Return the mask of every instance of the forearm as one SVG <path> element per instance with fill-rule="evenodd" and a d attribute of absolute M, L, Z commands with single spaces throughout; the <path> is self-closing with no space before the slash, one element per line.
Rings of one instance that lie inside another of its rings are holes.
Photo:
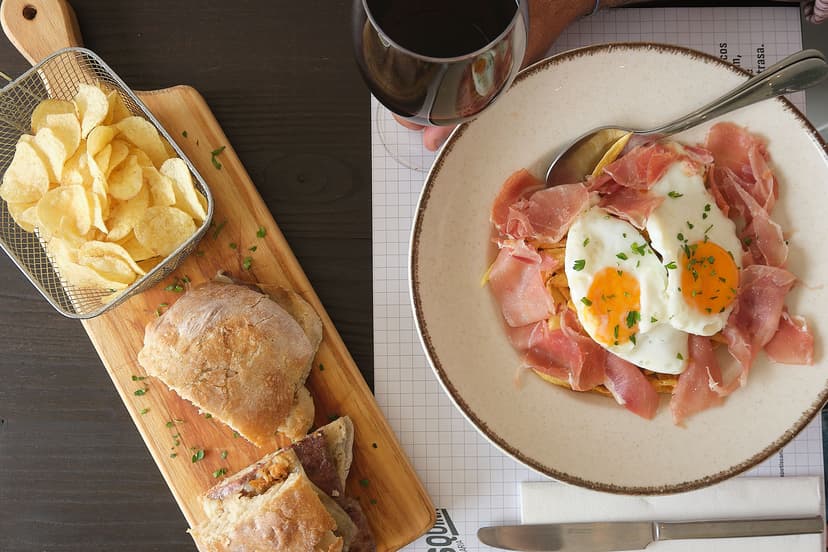
<path fill-rule="evenodd" d="M 529 26 L 528 43 L 523 65 L 527 65 L 542 58 L 562 31 L 575 21 L 580 18 L 591 13 L 595 7 L 595 0 L 529 0 Z M 600 0 L 600 8 L 604 9 L 634 3 L 634 0 Z"/>

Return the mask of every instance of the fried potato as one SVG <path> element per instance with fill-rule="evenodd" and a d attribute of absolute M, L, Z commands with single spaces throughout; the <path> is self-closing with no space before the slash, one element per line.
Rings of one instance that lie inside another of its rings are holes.
<path fill-rule="evenodd" d="M 148 121 L 141 117 L 131 116 L 121 120 L 114 125 L 120 132 L 123 138 L 141 150 L 148 156 L 152 163 L 156 168 L 160 167 L 163 162 L 168 159 L 168 155 L 162 140 L 155 127 Z"/>
<path fill-rule="evenodd" d="M 166 176 L 172 181 L 175 198 L 175 206 L 188 214 L 200 222 L 206 218 L 206 213 L 200 202 L 189 170 L 185 162 L 179 158 L 172 158 L 165 161 L 158 172 Z"/>
<path fill-rule="evenodd" d="M 81 122 L 81 137 L 86 138 L 95 127 L 102 123 L 109 111 L 109 103 L 105 93 L 99 87 L 83 83 L 81 83 L 73 100 L 77 109 L 78 117 Z"/>
<path fill-rule="evenodd" d="M 0 188 L 0 198 L 10 203 L 31 203 L 40 200 L 49 188 L 49 172 L 46 165 L 31 142 L 27 140 L 22 140 L 17 143 L 13 159 L 5 173 Z"/>
<path fill-rule="evenodd" d="M 119 168 L 112 173 L 108 179 L 109 193 L 113 198 L 120 200 L 127 200 L 137 195 L 142 188 L 144 183 L 142 171 L 135 156 L 130 155 Z"/>
<path fill-rule="evenodd" d="M 37 205 L 36 201 L 31 203 L 7 203 L 9 212 L 15 222 L 27 232 L 32 233 L 38 224 L 37 215 Z"/>
<path fill-rule="evenodd" d="M 54 99 L 48 99 L 41 102 L 34 110 L 31 117 L 31 121 L 32 133 L 36 134 L 38 130 L 47 124 L 46 119 L 48 115 L 71 114 L 77 119 L 76 109 L 74 103 L 70 101 Z"/>
<path fill-rule="evenodd" d="M 143 246 L 165 257 L 174 251 L 191 235 L 197 230 L 192 217 L 183 211 L 174 207 L 167 207 L 157 206 L 148 208 L 134 228 L 134 232 L 137 239 Z"/>
<path fill-rule="evenodd" d="M 37 217 L 39 221 L 41 230 L 49 237 L 56 236 L 78 241 L 91 230 L 93 222 L 93 215 L 88 192 L 84 187 L 75 185 L 76 186 L 62 186 L 48 191 L 37 204 Z"/>
<path fill-rule="evenodd" d="M 110 144 L 119 131 L 115 127 L 102 125 L 96 127 L 91 131 L 86 139 L 87 147 L 87 153 L 93 157 L 103 150 L 106 146 Z"/>
<path fill-rule="evenodd" d="M 109 231 L 107 237 L 107 241 L 120 241 L 129 235 L 144 213 L 150 207 L 150 193 L 145 185 L 135 196 L 126 201 L 117 202 L 112 206 L 109 221 Z"/>
<path fill-rule="evenodd" d="M 142 168 L 145 181 L 149 187 L 151 193 L 152 203 L 153 206 L 174 206 L 176 202 L 176 196 L 172 181 L 169 177 L 162 174 L 152 166 L 146 166 Z"/>
<path fill-rule="evenodd" d="M 132 115 L 117 90 L 112 90 L 107 93 L 108 107 L 108 113 L 104 120 L 103 124 L 110 125 L 118 122 Z"/>

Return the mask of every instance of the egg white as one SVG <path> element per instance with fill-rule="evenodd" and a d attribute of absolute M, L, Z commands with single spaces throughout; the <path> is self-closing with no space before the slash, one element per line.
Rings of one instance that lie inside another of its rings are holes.
<path fill-rule="evenodd" d="M 646 226 L 652 248 L 660 254 L 665 266 L 680 263 L 683 243 L 678 238 L 679 234 L 690 244 L 704 241 L 705 237 L 731 253 L 737 267 L 741 270 L 741 245 L 736 233 L 735 224 L 721 212 L 711 194 L 705 188 L 703 176 L 686 161 L 672 163 L 662 178 L 650 189 L 650 194 L 664 197 L 663 201 L 649 216 Z M 682 267 L 667 270 L 667 312 L 670 325 L 685 332 L 707 336 L 714 335 L 723 328 L 735 304 L 731 303 L 723 312 L 701 313 L 687 304 L 680 290 Z"/>
<path fill-rule="evenodd" d="M 575 219 L 568 233 L 565 257 L 565 270 L 572 299 L 578 317 L 586 332 L 603 347 L 620 357 L 640 367 L 656 372 L 671 374 L 681 373 L 686 366 L 688 355 L 687 334 L 677 330 L 666 323 L 668 316 L 666 290 L 668 283 L 666 271 L 640 232 L 627 222 L 612 216 L 599 207 L 592 207 Z M 640 317 L 635 343 L 628 341 L 617 345 L 601 343 L 596 338 L 596 330 L 586 313 L 588 307 L 582 301 L 587 295 L 594 277 L 601 270 L 608 267 L 619 269 L 634 275 L 638 279 L 640 290 Z M 576 270 L 575 266 L 579 266 L 583 260 L 583 268 Z M 637 253 L 643 249 L 644 254 Z"/>

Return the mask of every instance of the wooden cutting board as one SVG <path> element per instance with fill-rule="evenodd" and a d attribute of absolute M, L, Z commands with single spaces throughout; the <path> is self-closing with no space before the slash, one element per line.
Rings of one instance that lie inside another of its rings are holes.
<path fill-rule="evenodd" d="M 316 427 L 339 415 L 350 415 L 355 427 L 354 458 L 347 491 L 360 501 L 376 537 L 379 550 L 396 550 L 424 533 L 435 521 L 434 507 L 365 382 L 286 241 L 204 99 L 192 87 L 180 86 L 137 94 L 175 140 L 207 182 L 215 200 L 214 228 L 207 233 L 195 252 L 172 276 L 189 278 L 193 286 L 210 279 L 221 269 L 237 279 L 288 288 L 300 293 L 316 310 L 323 322 L 324 337 L 307 383 L 316 403 Z M 172 277 L 105 314 L 82 323 L 138 429 L 190 526 L 205 520 L 199 497 L 219 480 L 216 472 L 224 468 L 228 476 L 258 459 L 270 450 L 257 448 L 214 419 L 207 419 L 158 380 L 147 378 L 135 358 L 143 343 L 144 329 L 164 303 L 171 304 L 181 295 L 165 290 Z M 82 44 L 72 7 L 62 0 L 4 0 L 0 8 L 0 20 L 10 41 L 33 64 L 58 49 Z M 227 148 L 218 156 L 220 170 L 213 165 L 210 152 L 222 146 Z M 248 271 L 242 263 L 248 255 L 253 260 Z M 193 455 L 203 450 L 203 459 L 193 463 Z M 265 237 L 258 236 L 260 227 L 265 229 Z"/>

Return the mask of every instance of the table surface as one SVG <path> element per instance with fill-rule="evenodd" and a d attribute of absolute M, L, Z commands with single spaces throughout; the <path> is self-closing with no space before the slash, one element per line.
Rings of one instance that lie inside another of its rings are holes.
<path fill-rule="evenodd" d="M 217 2 L 145 0 L 141 2 L 72 0 L 86 46 L 100 55 L 134 90 L 156 89 L 178 84 L 190 84 L 203 94 L 288 240 L 368 383 L 372 381 L 371 308 L 371 211 L 369 95 L 358 74 L 351 55 L 348 0 L 258 1 Z M 0 522 L 0 551 L 58 550 L 195 550 L 187 525 L 80 324 L 56 315 L 4 254 L 0 256 Z M 4 36 L 0 36 L 0 70 L 15 77 L 29 67 Z"/>
<path fill-rule="evenodd" d="M 145 0 L 141 2 L 72 0 L 86 46 L 102 56 L 133 89 L 146 90 L 187 83 L 202 92 L 277 221 L 369 384 L 373 373 L 371 329 L 371 209 L 369 97 L 352 60 L 349 30 L 350 0 L 256 1 L 218 2 Z M 194 551 L 182 516 L 80 324 L 57 315 L 4 255 L 0 255 L 0 512 L 0 551 L 63 550 Z M 5 37 L 0 37 L 0 69 L 13 77 L 29 67 Z"/>

